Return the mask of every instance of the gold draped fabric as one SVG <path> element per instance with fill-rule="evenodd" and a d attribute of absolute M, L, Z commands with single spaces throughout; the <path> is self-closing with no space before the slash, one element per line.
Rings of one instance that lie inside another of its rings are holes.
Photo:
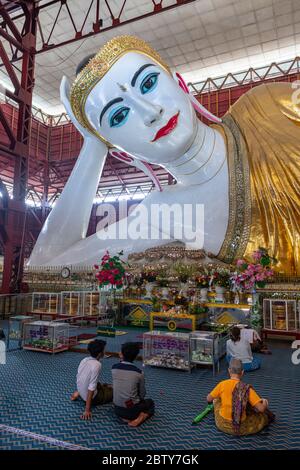
<path fill-rule="evenodd" d="M 225 134 L 227 143 L 230 186 L 230 209 L 228 229 L 219 257 L 225 261 L 232 262 L 241 256 L 248 257 L 260 246 L 268 248 L 270 254 L 279 260 L 275 270 L 289 274 L 300 274 L 300 105 L 293 99 L 300 95 L 289 83 L 272 83 L 257 86 L 244 95 L 230 108 L 223 121 L 223 126 L 215 126 Z"/>

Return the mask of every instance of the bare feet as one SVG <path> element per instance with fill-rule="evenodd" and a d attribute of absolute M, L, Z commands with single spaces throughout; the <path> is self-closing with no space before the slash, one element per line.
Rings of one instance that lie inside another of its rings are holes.
<path fill-rule="evenodd" d="M 128 425 L 132 427 L 136 427 L 140 425 L 151 416 L 147 413 L 141 412 L 138 417 L 134 420 L 129 422 Z"/>
<path fill-rule="evenodd" d="M 79 397 L 79 393 L 80 392 L 76 391 L 72 394 L 71 399 L 71 401 L 74 401 L 78 399 Z"/>

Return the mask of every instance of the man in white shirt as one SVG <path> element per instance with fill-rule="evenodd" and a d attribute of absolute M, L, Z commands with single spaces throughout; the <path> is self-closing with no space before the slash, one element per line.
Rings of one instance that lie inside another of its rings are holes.
<path fill-rule="evenodd" d="M 5 365 L 6 363 L 6 350 L 5 337 L 4 333 L 2 329 L 0 329 L 0 365 Z"/>
<path fill-rule="evenodd" d="M 252 352 L 258 352 L 264 354 L 271 354 L 271 351 L 269 351 L 268 346 L 264 344 L 259 335 L 257 331 L 254 329 L 242 327 L 238 325 L 241 330 L 241 339 L 246 340 L 250 343 Z"/>
<path fill-rule="evenodd" d="M 90 356 L 83 359 L 79 365 L 77 375 L 77 389 L 73 394 L 71 398 L 72 401 L 80 397 L 86 402 L 85 411 L 81 417 L 82 419 L 87 420 L 91 419 L 92 415 L 91 410 L 92 405 L 98 405 L 108 403 L 112 401 L 112 387 L 106 384 L 100 384 L 99 379 L 102 367 L 100 361 L 104 354 L 104 350 L 106 345 L 106 341 L 98 340 L 97 339 L 88 344 L 88 349 Z"/>

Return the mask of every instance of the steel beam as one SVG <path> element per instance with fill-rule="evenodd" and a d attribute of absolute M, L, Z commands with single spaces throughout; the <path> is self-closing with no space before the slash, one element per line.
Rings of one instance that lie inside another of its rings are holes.
<path fill-rule="evenodd" d="M 21 42 L 22 44 L 22 36 L 15 24 L 14 21 L 9 14 L 7 10 L 7 6 L 5 5 L 4 4 L 2 0 L 0 0 L 0 13 L 4 21 L 5 25 L 7 25 L 11 31 L 15 38 L 21 46 L 22 47 Z"/>
<path fill-rule="evenodd" d="M 11 63 L 5 49 L 1 40 L 0 41 L 0 56 L 5 67 L 8 73 L 10 80 L 11 80 L 14 87 L 16 93 L 18 93 L 20 87 L 20 83 L 19 80 Z"/>
<path fill-rule="evenodd" d="M 37 18 L 35 4 L 34 0 L 19 3 L 23 10 L 25 19 L 22 32 L 18 34 L 15 29 L 10 23 L 9 15 L 3 11 L 3 3 L 0 4 L 0 13 L 17 40 L 21 39 L 22 51 L 22 56 L 21 79 L 16 91 L 18 106 L 19 104 L 17 127 L 17 133 L 15 141 L 13 140 L 14 134 L 12 129 L 6 131 L 10 138 L 12 149 L 7 149 L 7 153 L 13 152 L 15 159 L 13 182 L 13 199 L 9 199 L 7 212 L 6 227 L 7 239 L 4 245 L 4 265 L 2 285 L 2 293 L 14 292 L 18 292 L 20 289 L 23 271 L 24 253 L 24 245 L 26 226 L 26 210 L 25 199 L 27 191 L 27 180 L 30 136 L 32 99 L 34 80 L 34 56 L 36 41 L 36 28 Z M 12 76 L 12 80 L 17 85 L 15 76 L 12 73 L 11 67 L 6 67 L 8 75 Z M 2 124 L 6 127 L 9 125 L 0 114 Z"/>
<path fill-rule="evenodd" d="M 38 54 L 79 41 L 116 28 L 147 18 L 196 1 L 197 0 L 173 0 L 172 5 L 170 1 L 162 0 L 148 0 L 150 12 L 140 15 L 138 13 L 132 18 L 125 20 L 124 15 L 131 6 L 129 0 L 123 0 L 118 13 L 113 13 L 113 9 L 110 4 L 110 0 L 103 0 L 100 6 L 100 0 L 91 0 L 87 7 L 87 11 L 82 20 L 81 24 L 77 26 L 71 10 L 72 0 L 52 0 L 36 7 L 39 19 L 38 32 L 38 39 L 41 40 L 42 46 L 36 50 L 36 54 Z M 46 9 L 56 4 L 61 4 L 53 23 L 51 30 L 46 39 L 44 34 L 39 15 L 43 11 L 48 11 Z M 58 25 L 61 17 L 65 17 L 66 14 L 69 17 L 73 32 L 69 39 L 60 42 L 53 39 L 56 25 Z M 93 8 L 94 20 L 90 26 L 90 30 L 86 33 L 83 33 L 83 30 L 86 25 L 88 18 L 92 16 L 91 12 Z M 107 27 L 102 27 L 102 20 L 101 15 L 107 14 L 110 18 L 110 23 Z M 12 19 L 20 19 L 24 14 L 18 14 Z M 117 8 L 114 3 L 114 10 Z"/>

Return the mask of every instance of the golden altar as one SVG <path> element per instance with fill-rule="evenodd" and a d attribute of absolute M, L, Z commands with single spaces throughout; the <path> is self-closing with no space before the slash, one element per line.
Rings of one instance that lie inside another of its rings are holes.
<path fill-rule="evenodd" d="M 207 317 L 207 313 L 194 314 L 170 312 L 150 312 L 150 322 L 149 326 L 151 331 L 162 328 L 166 328 L 170 331 L 184 330 L 195 331 L 200 324 L 205 322 Z"/>

